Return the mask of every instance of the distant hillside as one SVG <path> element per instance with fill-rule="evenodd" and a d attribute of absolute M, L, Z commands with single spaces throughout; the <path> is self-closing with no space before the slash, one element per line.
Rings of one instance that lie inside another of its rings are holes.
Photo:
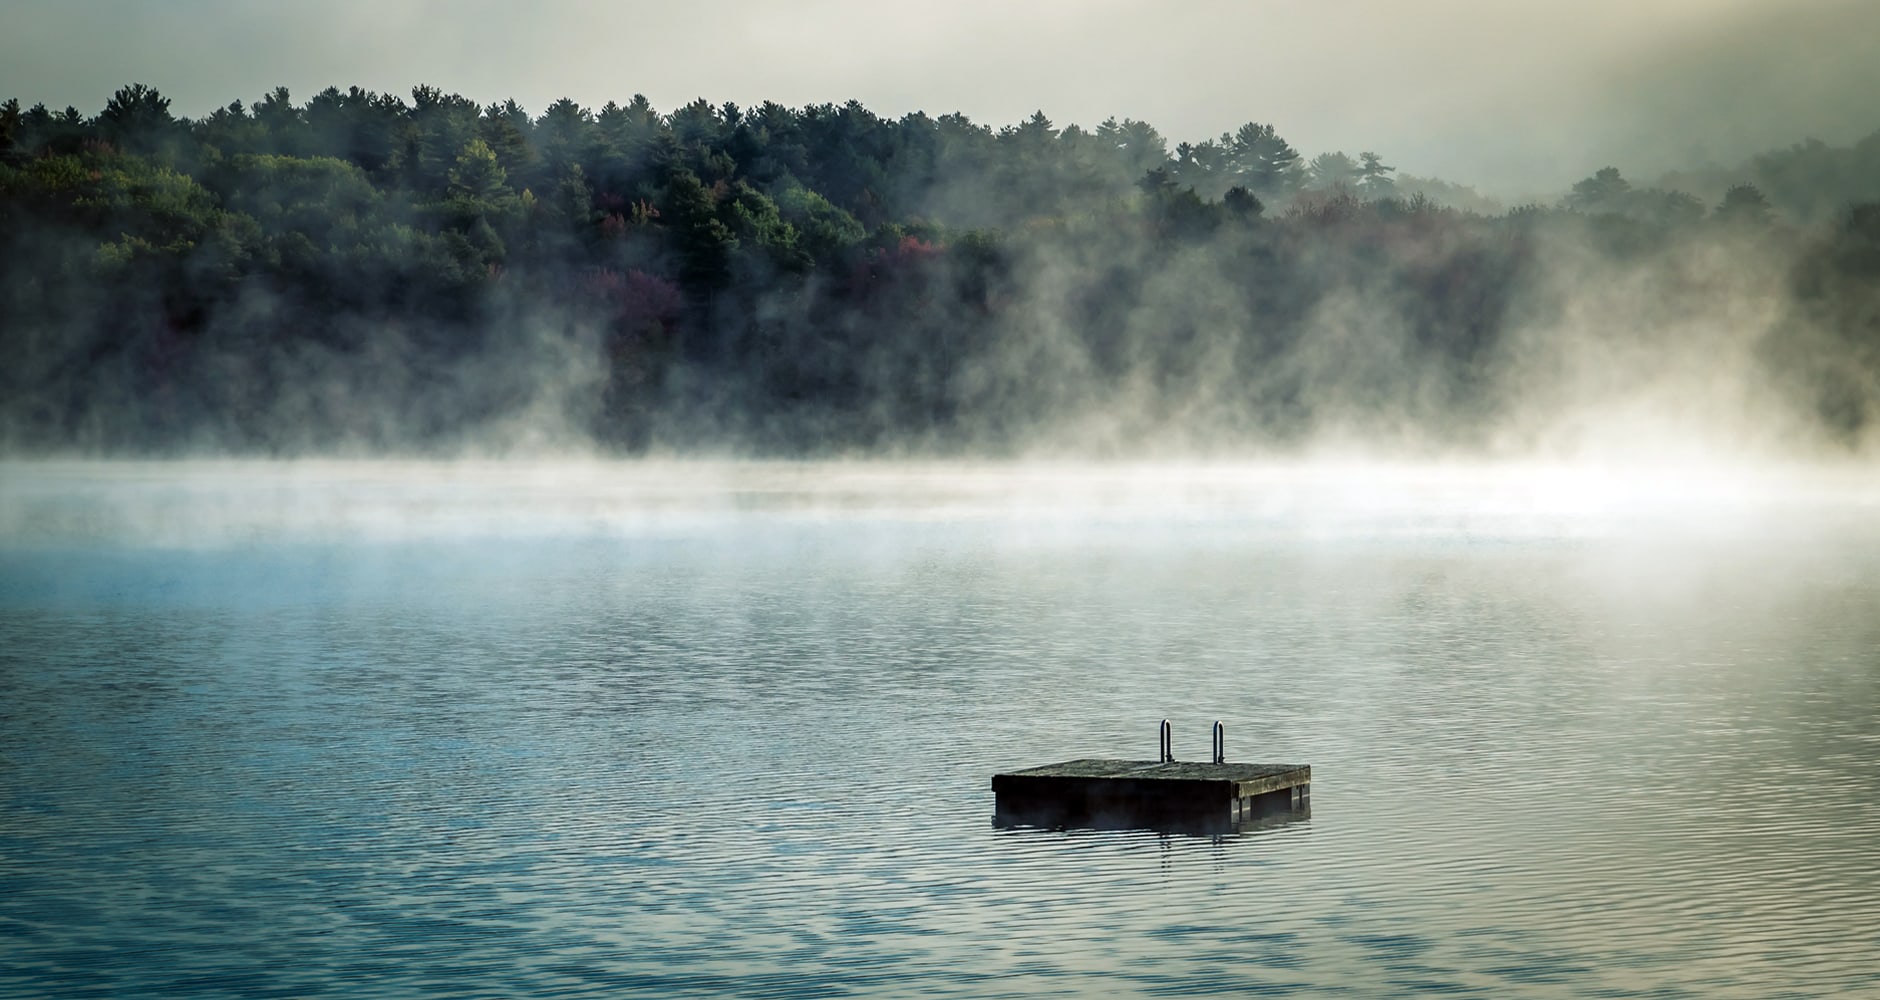
<path fill-rule="evenodd" d="M 1042 113 L 997 129 L 956 115 L 882 118 L 860 104 L 740 107 L 701 100 L 661 113 L 641 97 L 591 110 L 564 98 L 538 114 L 419 86 L 405 97 L 332 87 L 299 104 L 284 89 L 196 120 L 177 119 L 154 89 L 124 87 L 97 115 L 0 105 L 0 451 L 311 453 L 589 448 L 799 455 L 902 453 L 1236 454 L 1326 447 L 1501 454 L 1637 446 L 1652 425 L 1668 440 L 1847 453 L 1870 447 L 1880 415 L 1880 203 L 1844 205 L 1875 193 L 1875 138 L 1846 151 L 1810 144 L 1756 158 L 1749 173 L 1640 188 L 1606 166 L 1547 204 L 1501 208 L 1459 184 L 1402 175 L 1377 152 L 1302 154 L 1266 123 L 1172 148 L 1151 124 L 1129 120 L 1059 127 Z"/>
<path fill-rule="evenodd" d="M 1718 202 L 1730 187 L 1748 183 L 1758 188 L 1774 208 L 1796 222 L 1811 223 L 1829 221 L 1855 203 L 1880 201 L 1880 130 L 1849 146 L 1837 147 L 1812 139 L 1784 148 L 1759 154 L 1731 168 L 1697 168 L 1665 174 L 1657 183 L 1659 187 L 1686 191 L 1710 203 Z"/>

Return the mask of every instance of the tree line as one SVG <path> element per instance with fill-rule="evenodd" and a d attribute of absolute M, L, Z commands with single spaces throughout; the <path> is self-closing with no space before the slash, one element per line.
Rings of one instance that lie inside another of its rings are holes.
<path fill-rule="evenodd" d="M 1668 338 L 1665 305 L 1736 323 L 1749 288 L 1781 292 L 1745 356 L 1792 410 L 1843 446 L 1858 445 L 1880 398 L 1880 210 L 1878 134 L 1847 150 L 1808 143 L 1754 160 L 1712 203 L 1671 187 L 1637 187 L 1607 166 L 1550 204 L 1496 211 L 1463 186 L 1401 175 L 1376 152 L 1300 154 L 1267 123 L 1175 147 L 1145 121 L 1059 127 L 1042 113 L 997 130 L 959 115 L 880 117 L 858 103 L 744 108 L 699 100 L 662 114 L 641 97 L 591 110 L 564 98 L 535 116 L 511 101 L 485 105 L 425 85 L 401 96 L 332 87 L 298 104 L 284 88 L 196 119 L 177 118 L 159 92 L 137 83 L 117 91 L 98 115 L 0 103 L 0 389 L 0 444 L 15 452 L 437 450 L 486 442 L 760 453 L 1220 450 L 1301 447 L 1332 429 L 1437 448 L 1489 448 L 1527 397 L 1521 380 L 1540 355 L 1584 334 L 1577 298 L 1622 273 L 1658 282 L 1639 339 Z M 1634 364 L 1671 365 L 1669 346 Z M 1824 186 L 1847 194 L 1827 211 Z"/>

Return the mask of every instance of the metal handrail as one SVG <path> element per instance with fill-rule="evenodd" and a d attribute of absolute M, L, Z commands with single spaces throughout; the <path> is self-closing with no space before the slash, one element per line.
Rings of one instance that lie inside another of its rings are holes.
<path fill-rule="evenodd" d="M 1225 764 L 1224 750 L 1225 738 L 1224 724 L 1218 720 L 1213 723 L 1212 735 L 1213 749 L 1213 763 L 1218 764 Z"/>
<path fill-rule="evenodd" d="M 1160 762 L 1165 763 L 1173 762 L 1171 728 L 1169 720 L 1163 719 L 1160 724 L 1159 730 L 1160 744 Z"/>

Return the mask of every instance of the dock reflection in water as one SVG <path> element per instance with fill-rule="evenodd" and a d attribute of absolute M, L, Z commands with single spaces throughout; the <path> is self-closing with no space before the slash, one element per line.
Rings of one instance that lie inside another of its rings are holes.
<path fill-rule="evenodd" d="M 1311 807 L 1309 799 L 1297 805 L 1291 802 L 1262 804 L 1237 812 L 1172 812 L 1160 810 L 1147 812 L 1131 810 L 1107 811 L 1045 806 L 1015 807 L 996 805 L 992 823 L 998 829 L 1033 828 L 1058 831 L 1083 830 L 1114 832 L 1139 830 L 1193 836 L 1221 836 L 1256 832 L 1311 819 Z"/>

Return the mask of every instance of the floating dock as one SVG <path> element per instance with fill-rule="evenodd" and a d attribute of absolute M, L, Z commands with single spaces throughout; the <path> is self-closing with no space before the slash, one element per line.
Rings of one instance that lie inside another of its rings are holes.
<path fill-rule="evenodd" d="M 1162 761 L 1087 758 L 993 775 L 992 786 L 996 800 L 995 824 L 1112 829 L 1147 828 L 1226 833 L 1241 827 L 1310 815 L 1310 765 L 1233 763 L 1224 761 L 1222 730 L 1216 723 L 1214 763 L 1173 761 L 1164 722 Z"/>

